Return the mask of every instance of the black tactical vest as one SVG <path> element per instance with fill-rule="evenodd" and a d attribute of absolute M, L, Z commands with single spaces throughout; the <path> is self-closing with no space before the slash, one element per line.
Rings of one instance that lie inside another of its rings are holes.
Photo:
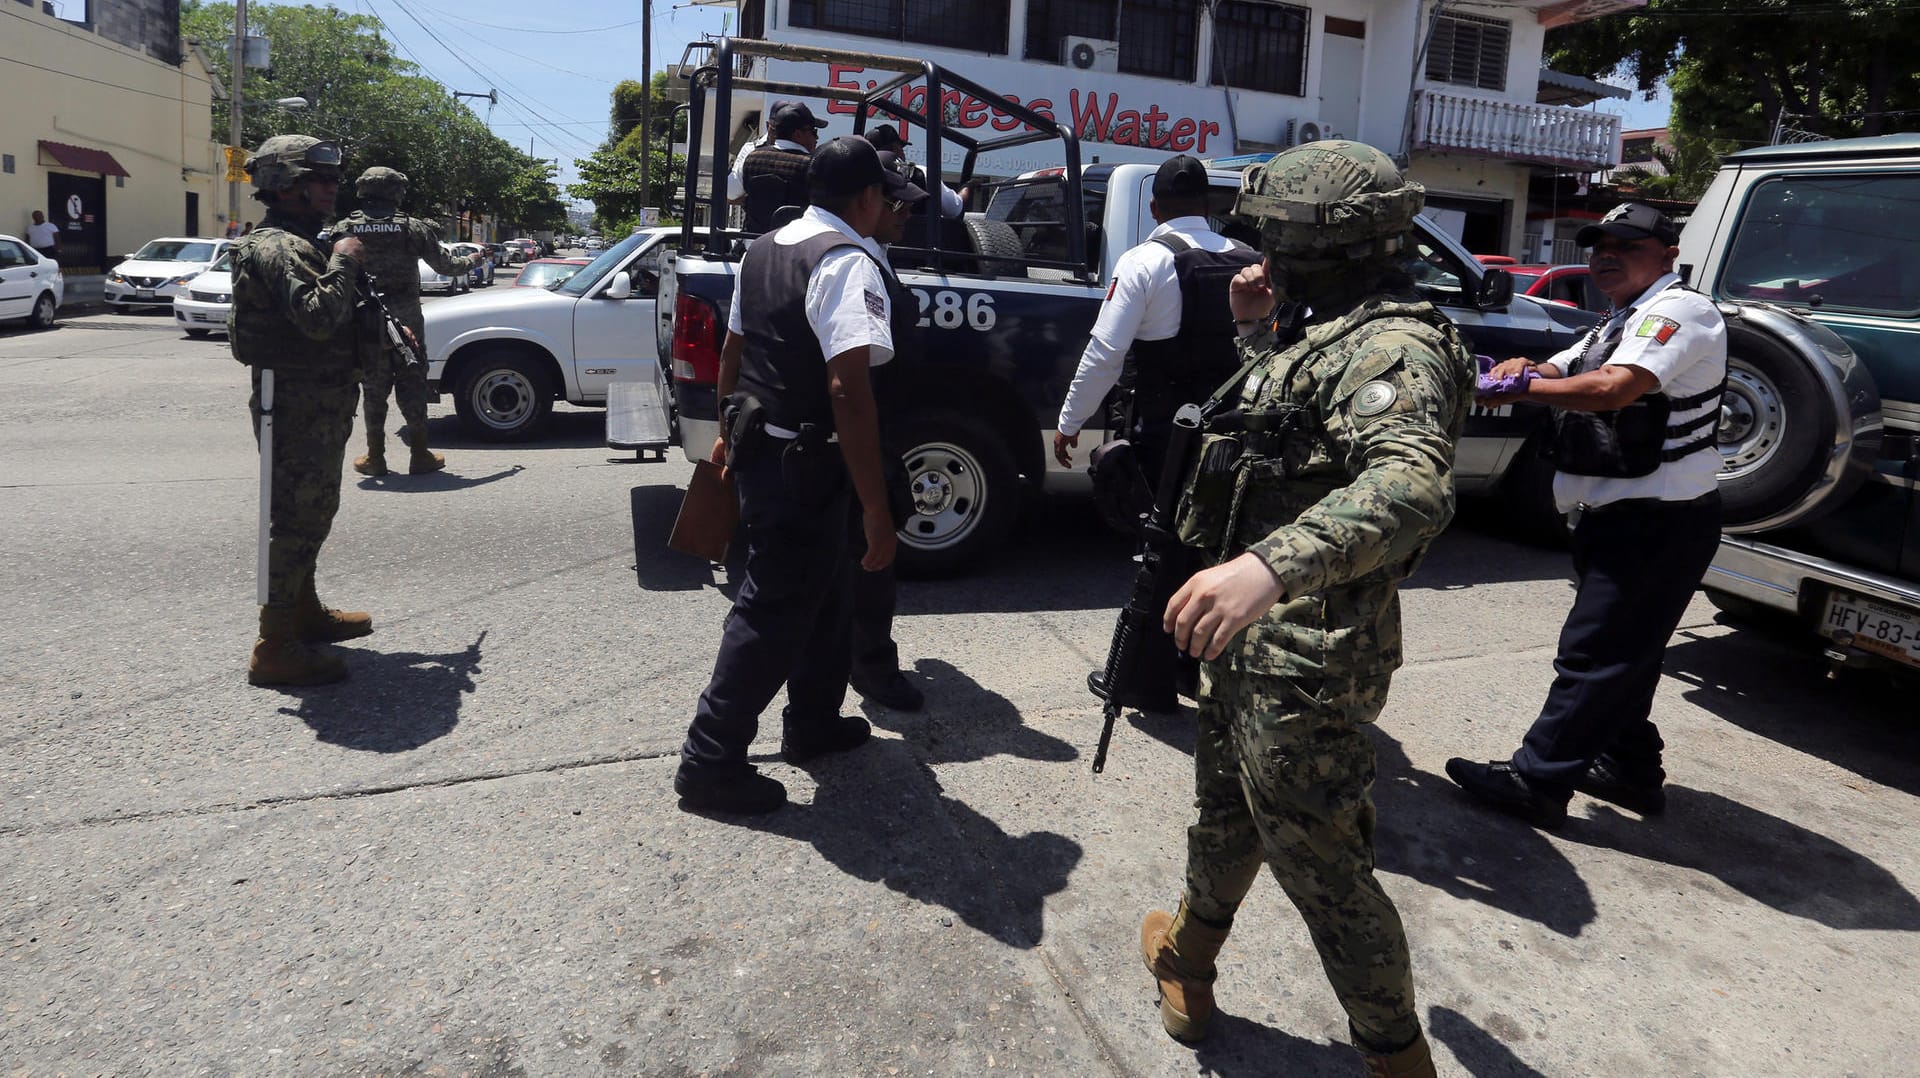
<path fill-rule="evenodd" d="M 1618 410 L 1593 413 L 1554 408 L 1551 419 L 1555 430 L 1549 453 L 1559 471 L 1575 475 L 1610 478 L 1638 478 L 1652 474 L 1664 463 L 1670 463 L 1717 444 L 1718 407 L 1679 425 L 1669 425 L 1670 415 L 1716 402 L 1725 388 L 1724 376 L 1721 385 L 1694 395 L 1675 399 L 1660 391 L 1649 393 Z M 1602 339 L 1607 319 L 1590 330 L 1582 353 L 1565 373 L 1570 376 L 1602 367 L 1620 338 Z M 1695 435 L 1689 441 L 1668 450 L 1665 441 Z M 1619 325 L 1622 337 L 1632 319 L 1631 312 Z"/>
<path fill-rule="evenodd" d="M 809 205 L 807 175 L 810 154 L 765 145 L 750 152 L 741 167 L 741 178 L 745 193 L 745 228 L 747 232 L 764 233 L 772 230 L 774 213 L 785 205 L 804 206 Z"/>
<path fill-rule="evenodd" d="M 744 257 L 737 287 L 742 290 L 742 322 L 745 338 L 737 389 L 759 399 L 770 422 L 795 431 L 811 423 L 824 434 L 834 428 L 826 356 L 806 316 L 806 292 L 813 273 L 828 253 L 842 247 L 860 247 L 856 241 L 835 230 L 792 245 L 777 244 L 772 233 L 755 239 Z"/>
<path fill-rule="evenodd" d="M 1165 234 L 1151 239 L 1173 253 L 1182 306 L 1180 330 L 1165 341 L 1135 341 L 1122 380 L 1134 389 L 1134 415 L 1147 426 L 1166 424 L 1181 404 L 1204 402 L 1240 367 L 1229 299 L 1229 284 L 1242 268 L 1260 262 L 1259 252 L 1236 242 L 1229 251 L 1206 252 L 1178 235 Z"/>

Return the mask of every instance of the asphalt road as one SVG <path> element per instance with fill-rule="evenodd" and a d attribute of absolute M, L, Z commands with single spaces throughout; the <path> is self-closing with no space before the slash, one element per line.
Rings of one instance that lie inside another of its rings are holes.
<path fill-rule="evenodd" d="M 727 574 L 663 549 L 688 464 L 611 464 L 597 412 L 563 408 L 549 443 L 495 448 L 464 441 L 447 406 L 430 421 L 446 474 L 349 481 L 318 579 L 330 603 L 373 610 L 379 632 L 342 649 L 354 673 L 347 684 L 289 693 L 249 688 L 242 673 L 253 636 L 255 469 L 241 369 L 220 339 L 185 341 L 163 315 L 93 315 L 40 334 L 0 330 L 0 597 L 0 1069 L 11 1073 L 1352 1075 L 1343 1022 L 1296 916 L 1269 880 L 1256 886 L 1222 962 L 1216 1035 L 1197 1051 L 1163 1037 L 1136 944 L 1140 916 L 1177 899 L 1190 797 L 1191 717 L 1127 717 L 1103 777 L 1087 773 L 1099 717 L 1081 679 L 1103 650 L 1125 579 L 1125 548 L 1074 503 L 1042 505 L 998 562 L 969 580 L 903 585 L 897 638 L 931 704 L 918 716 L 874 710 L 875 743 L 801 771 L 758 749 L 798 803 L 751 824 L 681 814 L 668 788 L 679 741 L 710 667 L 731 587 Z M 1657 705 L 1672 775 L 1670 814 L 1648 822 L 1580 798 L 1566 831 L 1550 836 L 1467 807 L 1440 774 L 1446 756 L 1505 756 L 1539 705 L 1570 591 L 1564 555 L 1508 543 L 1488 507 L 1444 537 L 1404 594 L 1407 660 L 1378 728 L 1381 871 L 1411 933 L 1422 1008 L 1444 1075 L 1885 1075 L 1909 1070 L 1920 921 L 1920 745 L 1911 698 L 1867 681 L 1833 681 L 1800 643 L 1724 626 L 1699 602 L 1674 639 Z"/>

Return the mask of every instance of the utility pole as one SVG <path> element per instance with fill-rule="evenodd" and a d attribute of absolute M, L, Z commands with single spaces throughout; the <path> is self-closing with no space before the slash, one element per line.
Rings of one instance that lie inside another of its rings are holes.
<path fill-rule="evenodd" d="M 238 149 L 243 148 L 243 78 L 245 65 L 246 15 L 246 0 L 236 0 L 232 50 L 229 124 L 229 146 Z M 228 221 L 237 227 L 240 216 L 240 182 L 229 178 Z"/>
<path fill-rule="evenodd" d="M 643 209 L 651 204 L 650 159 L 651 86 L 652 82 L 650 34 L 651 12 L 651 0 L 642 0 L 643 17 L 641 21 L 642 31 L 643 92 L 640 109 L 641 187 L 641 205 Z"/>

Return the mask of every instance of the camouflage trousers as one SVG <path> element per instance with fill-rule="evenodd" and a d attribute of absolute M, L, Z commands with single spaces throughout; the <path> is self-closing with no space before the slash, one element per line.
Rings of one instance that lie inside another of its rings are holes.
<path fill-rule="evenodd" d="M 1186 898 L 1189 908 L 1206 921 L 1229 924 L 1264 863 L 1303 917 L 1333 990 L 1347 1013 L 1357 1047 L 1388 1053 L 1410 1044 L 1419 1033 L 1406 936 L 1396 910 L 1374 875 L 1374 750 L 1362 727 L 1376 717 L 1386 698 L 1386 678 L 1332 692 L 1320 684 L 1204 663 L 1195 760 L 1198 819 L 1189 829 Z"/>
<path fill-rule="evenodd" d="M 297 602 L 306 579 L 311 576 L 339 504 L 345 450 L 352 431 L 357 379 L 353 371 L 286 370 L 275 370 L 273 462 L 269 538 L 269 606 L 290 607 Z M 252 371 L 253 394 L 249 402 L 257 440 L 259 411 L 259 368 Z"/>
<path fill-rule="evenodd" d="M 410 296 L 386 296 L 386 304 L 401 324 L 411 330 L 421 346 L 416 350 L 422 361 L 419 366 L 402 366 L 397 352 L 384 348 L 366 358 L 363 374 L 364 413 L 365 425 L 370 444 L 375 436 L 383 436 L 388 412 L 388 396 L 395 397 L 410 432 L 425 430 L 429 392 L 426 384 L 424 320 L 418 297 Z"/>

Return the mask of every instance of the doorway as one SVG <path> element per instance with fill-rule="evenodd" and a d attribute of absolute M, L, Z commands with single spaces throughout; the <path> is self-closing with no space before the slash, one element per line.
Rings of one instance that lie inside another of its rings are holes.
<path fill-rule="evenodd" d="M 61 173 L 49 173 L 47 179 L 49 219 L 60 228 L 61 238 L 58 260 L 64 271 L 83 275 L 104 273 L 106 257 L 106 182 L 103 176 L 84 176 Z"/>
<path fill-rule="evenodd" d="M 188 192 L 185 196 L 185 230 L 182 234 L 188 237 L 197 237 L 201 236 L 200 227 L 200 217 L 199 194 L 195 192 Z"/>

